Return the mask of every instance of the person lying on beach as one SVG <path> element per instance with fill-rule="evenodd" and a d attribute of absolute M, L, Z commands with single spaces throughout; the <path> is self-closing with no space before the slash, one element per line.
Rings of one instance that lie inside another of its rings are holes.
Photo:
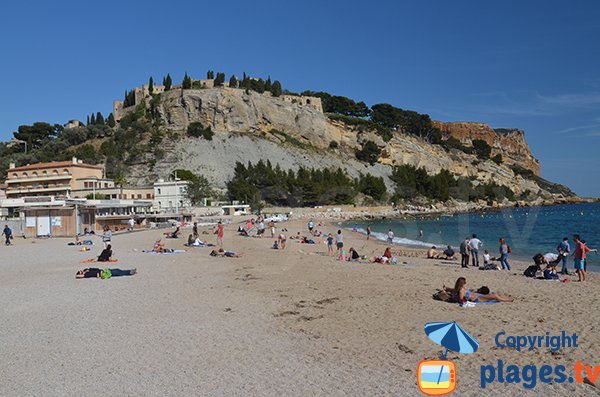
<path fill-rule="evenodd" d="M 485 294 L 477 291 L 478 290 L 471 290 L 466 288 L 466 279 L 463 277 L 459 277 L 456 282 L 453 291 L 457 293 L 459 302 L 471 301 L 472 302 L 489 302 L 493 301 L 504 302 L 512 302 L 515 300 L 512 297 L 489 293 Z M 448 290 L 444 285 L 444 290 L 448 291 Z"/>
<path fill-rule="evenodd" d="M 373 258 L 372 262 L 377 263 L 388 263 L 392 258 L 392 252 L 390 247 L 387 247 L 382 256 Z"/>
<path fill-rule="evenodd" d="M 112 248 L 110 243 L 101 253 L 98 257 L 97 260 L 99 262 L 107 262 L 111 260 L 112 254 Z"/>
<path fill-rule="evenodd" d="M 219 251 L 212 250 L 210 254 L 208 255 L 212 256 L 229 257 L 233 257 L 237 258 L 242 256 L 243 254 L 238 253 L 231 251 L 224 250 L 222 249 L 217 250 Z"/>
<path fill-rule="evenodd" d="M 151 252 L 163 253 L 167 252 L 165 253 L 173 252 L 173 249 L 167 248 L 161 242 L 161 238 L 154 243 L 153 248 Z"/>
<path fill-rule="evenodd" d="M 162 233 L 168 238 L 178 238 L 180 233 L 180 228 L 178 225 L 175 230 L 172 232 Z"/>
<path fill-rule="evenodd" d="M 76 279 L 89 278 L 102 278 L 102 274 L 104 270 L 108 270 L 110 272 L 105 272 L 105 274 L 111 273 L 109 277 L 103 277 L 105 278 L 125 276 L 132 276 L 138 272 L 135 268 L 130 270 L 112 269 L 87 268 L 82 270 L 81 270 L 76 273 Z"/>
<path fill-rule="evenodd" d="M 437 253 L 436 248 L 437 247 L 433 246 L 427 251 L 427 259 L 438 259 L 442 258 L 438 252 Z"/>
<path fill-rule="evenodd" d="M 302 238 L 301 243 L 308 244 L 315 244 L 315 241 L 311 239 L 309 239 L 305 236 L 303 237 Z"/>
<path fill-rule="evenodd" d="M 446 250 L 443 251 L 443 255 L 446 257 L 443 259 L 450 260 L 457 260 L 455 252 L 449 244 L 446 249 Z"/>

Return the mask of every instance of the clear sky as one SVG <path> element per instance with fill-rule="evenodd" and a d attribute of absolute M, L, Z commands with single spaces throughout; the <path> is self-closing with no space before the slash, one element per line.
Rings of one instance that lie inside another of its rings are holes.
<path fill-rule="evenodd" d="M 320 90 L 365 101 L 369 105 L 383 102 L 429 114 L 434 119 L 449 121 L 485 121 L 494 127 L 523 128 L 534 155 L 541 160 L 542 176 L 569 186 L 580 195 L 600 196 L 600 68 L 600 1 L 297 1 L 145 1 L 8 1 L 0 3 L 0 77 L 0 139 L 8 140 L 19 125 L 42 121 L 61 124 L 70 119 L 85 120 L 87 114 L 99 111 L 108 116 L 114 99 L 122 99 L 124 91 L 147 82 L 150 75 L 159 83 L 168 72 L 178 84 L 186 71 L 194 78 L 204 78 L 208 68 L 230 74 L 269 75 L 291 91 Z"/>

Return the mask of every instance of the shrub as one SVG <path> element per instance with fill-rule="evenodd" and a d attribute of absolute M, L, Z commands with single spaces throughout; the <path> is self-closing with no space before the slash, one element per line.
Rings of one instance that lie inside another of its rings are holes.
<path fill-rule="evenodd" d="M 473 148 L 477 157 L 481 158 L 482 159 L 489 159 L 490 157 L 491 151 L 491 147 L 486 141 L 478 139 L 476 139 L 472 141 Z"/>
<path fill-rule="evenodd" d="M 331 149 L 335 149 L 338 148 L 339 145 L 338 142 L 332 140 L 329 145 L 330 150 Z"/>
<path fill-rule="evenodd" d="M 197 138 L 202 137 L 207 140 L 212 140 L 214 133 L 209 126 L 205 128 L 201 122 L 193 122 L 188 125 L 187 131 L 187 135 L 193 137 Z"/>
<path fill-rule="evenodd" d="M 501 154 L 496 154 L 492 159 L 495 163 L 499 165 L 502 164 L 503 160 Z"/>
<path fill-rule="evenodd" d="M 381 149 L 377 145 L 377 144 L 371 141 L 367 141 L 360 150 L 356 150 L 355 155 L 358 160 L 367 162 L 372 165 L 376 163 L 378 159 L 381 154 Z"/>

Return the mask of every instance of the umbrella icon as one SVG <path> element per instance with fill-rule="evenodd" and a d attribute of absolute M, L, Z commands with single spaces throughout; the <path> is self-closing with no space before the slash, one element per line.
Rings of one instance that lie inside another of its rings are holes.
<path fill-rule="evenodd" d="M 468 354 L 476 352 L 479 346 L 479 344 L 475 338 L 470 335 L 454 322 L 433 322 L 425 324 L 424 329 L 429 338 L 436 343 L 446 348 L 446 351 L 442 354 L 442 359 L 446 359 L 447 352 L 450 350 L 459 353 Z"/>
<path fill-rule="evenodd" d="M 470 335 L 454 322 L 433 322 L 425 324 L 424 329 L 429 338 L 436 343 L 446 348 L 446 349 L 441 358 L 443 360 L 447 360 L 446 356 L 449 350 L 459 353 L 468 354 L 476 352 L 479 346 L 479 344 L 475 338 Z M 444 365 L 442 365 L 437 380 L 438 385 L 440 383 L 444 369 Z"/>

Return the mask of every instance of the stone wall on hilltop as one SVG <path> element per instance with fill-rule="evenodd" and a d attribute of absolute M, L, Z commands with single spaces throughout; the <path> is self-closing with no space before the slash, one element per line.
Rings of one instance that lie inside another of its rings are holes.
<path fill-rule="evenodd" d="M 498 132 L 485 123 L 469 122 L 447 122 L 433 121 L 434 126 L 438 127 L 445 135 L 454 137 L 462 143 L 470 146 L 473 140 L 478 139 L 486 141 L 492 148 L 492 155 L 501 154 L 504 162 L 509 165 L 517 165 L 523 168 L 533 171 L 535 175 L 540 175 L 540 165 L 538 160 L 534 158 L 525 140 L 524 132 L 518 129 L 514 129 Z"/>

